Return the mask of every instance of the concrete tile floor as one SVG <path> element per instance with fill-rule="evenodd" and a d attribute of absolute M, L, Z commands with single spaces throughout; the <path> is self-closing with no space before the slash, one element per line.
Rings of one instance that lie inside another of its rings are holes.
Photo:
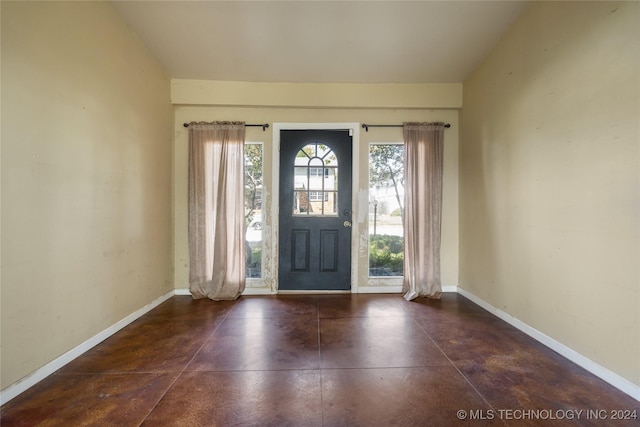
<path fill-rule="evenodd" d="M 177 295 L 2 407 L 1 426 L 246 426 L 418 426 L 489 425 L 530 426 L 541 425 L 617 426 L 640 425 L 640 419 L 613 420 L 613 410 L 635 411 L 640 418 L 640 403 L 621 392 L 457 294 L 444 294 L 440 301 L 424 299 L 406 303 L 399 295 L 341 295 L 246 297 L 230 302 L 216 302 Z"/>

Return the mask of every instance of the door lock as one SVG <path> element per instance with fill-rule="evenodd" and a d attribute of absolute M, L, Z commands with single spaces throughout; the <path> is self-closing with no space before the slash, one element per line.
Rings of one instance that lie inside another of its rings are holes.
<path fill-rule="evenodd" d="M 343 223 L 343 226 L 346 228 L 351 228 L 352 224 L 349 220 L 345 220 Z"/>

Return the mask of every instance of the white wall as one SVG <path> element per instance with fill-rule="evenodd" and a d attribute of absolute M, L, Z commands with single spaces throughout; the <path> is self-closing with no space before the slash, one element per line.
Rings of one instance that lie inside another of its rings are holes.
<path fill-rule="evenodd" d="M 640 384 L 640 187 L 639 172 L 640 118 L 640 3 L 634 2 L 534 2 L 464 85 L 464 104 L 461 114 L 460 173 L 460 286 L 493 305 L 635 384 Z"/>
<path fill-rule="evenodd" d="M 2 170 L 2 250 L 1 365 L 3 389 L 173 289 L 172 276 L 171 206 L 171 175 L 172 113 L 169 78 L 107 2 L 2 2 L 2 15 Z"/>

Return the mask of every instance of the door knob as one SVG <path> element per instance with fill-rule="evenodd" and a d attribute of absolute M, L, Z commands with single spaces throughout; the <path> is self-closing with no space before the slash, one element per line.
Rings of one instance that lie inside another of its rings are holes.
<path fill-rule="evenodd" d="M 350 221 L 349 220 L 345 220 L 343 223 L 343 226 L 346 228 L 350 228 L 352 225 Z"/>

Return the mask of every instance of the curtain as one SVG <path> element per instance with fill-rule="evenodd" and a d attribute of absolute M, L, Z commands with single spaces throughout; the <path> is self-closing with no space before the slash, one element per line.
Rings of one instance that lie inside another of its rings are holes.
<path fill-rule="evenodd" d="M 441 290 L 440 265 L 442 194 L 444 123 L 405 123 L 403 129 L 405 148 L 405 211 L 404 272 L 403 288 L 404 298 L 410 300 L 420 297 L 440 298 Z"/>
<path fill-rule="evenodd" d="M 213 123 L 191 123 L 189 127 L 189 180 L 188 203 L 188 232 L 190 265 L 189 274 L 189 283 L 190 291 L 194 299 L 207 298 L 214 300 L 223 300 L 236 299 L 244 291 L 246 275 L 245 267 L 244 174 L 243 166 L 245 126 L 244 122 L 217 122 Z"/>

